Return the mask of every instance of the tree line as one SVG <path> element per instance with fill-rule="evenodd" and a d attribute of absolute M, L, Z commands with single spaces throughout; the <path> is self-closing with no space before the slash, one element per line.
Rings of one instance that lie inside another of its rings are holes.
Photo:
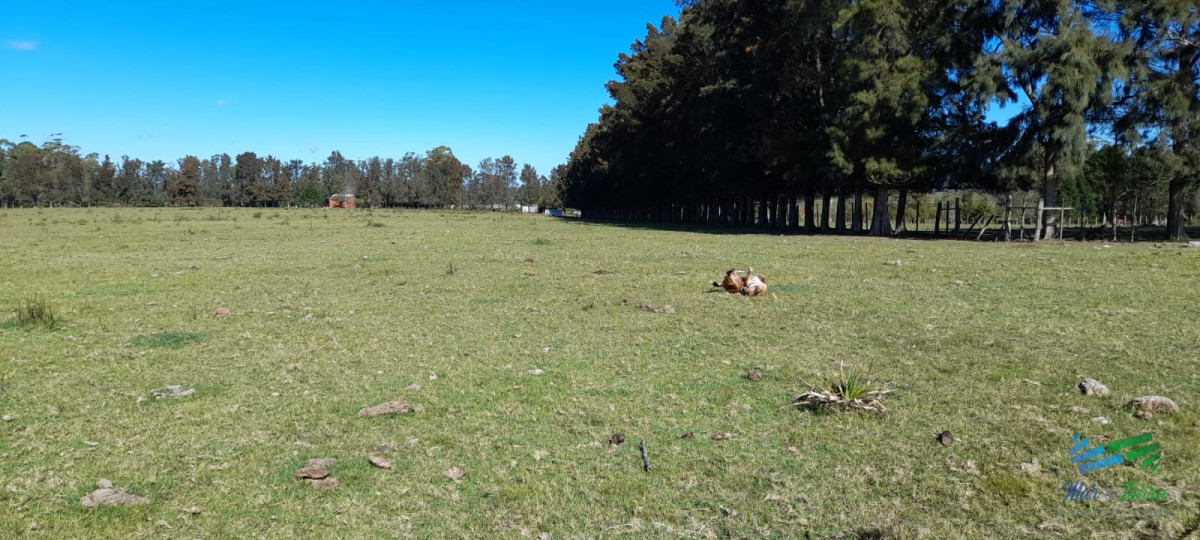
<path fill-rule="evenodd" d="M 335 150 L 321 163 L 288 160 L 246 152 L 233 157 L 223 153 L 203 159 L 189 155 L 171 164 L 161 160 L 145 161 L 125 155 L 116 161 L 94 153 L 81 156 L 79 149 L 56 138 L 39 146 L 27 141 L 17 143 L 0 138 L 0 207 L 127 205 L 131 206 L 200 205 L 272 207 L 295 205 L 310 206 L 323 205 L 332 195 L 353 194 L 360 205 L 372 207 L 441 207 L 512 208 L 514 204 L 560 206 L 562 165 L 546 176 L 527 163 L 519 167 L 510 156 L 483 159 L 477 170 L 460 161 L 447 146 L 439 146 L 421 155 L 410 152 L 399 159 L 374 157 L 351 161 Z"/>
<path fill-rule="evenodd" d="M 895 232 L 890 215 L 906 216 L 910 197 L 945 190 L 979 190 L 990 193 L 1038 190 L 1049 207 L 1077 204 L 1097 218 L 1113 219 L 1129 206 L 1159 198 L 1169 238 L 1186 238 L 1187 212 L 1194 213 L 1200 176 L 1200 129 L 1200 9 L 1190 0 L 791 0 L 682 0 L 679 18 L 667 17 L 618 57 L 608 91 L 613 101 L 582 134 L 564 172 L 565 204 L 582 209 L 585 216 L 889 234 Z M 989 109 L 1016 105 L 1021 111 L 1003 126 L 987 119 Z M 1057 234 L 1057 212 L 1045 213 L 1045 238 Z M 864 214 L 864 199 L 887 202 Z"/>

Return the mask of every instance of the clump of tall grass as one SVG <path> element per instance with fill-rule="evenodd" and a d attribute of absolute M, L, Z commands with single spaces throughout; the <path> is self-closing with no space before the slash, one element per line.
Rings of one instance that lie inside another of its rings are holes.
<path fill-rule="evenodd" d="M 42 296 L 36 296 L 23 299 L 20 303 L 16 312 L 16 317 L 15 321 L 17 326 L 28 328 L 40 327 L 51 330 L 57 327 L 59 321 L 55 314 L 51 305 Z"/>

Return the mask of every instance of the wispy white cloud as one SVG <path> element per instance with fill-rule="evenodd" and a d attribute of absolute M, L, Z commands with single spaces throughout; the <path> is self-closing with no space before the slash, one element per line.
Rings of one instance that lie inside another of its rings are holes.
<path fill-rule="evenodd" d="M 37 47 L 37 42 L 28 40 L 13 40 L 8 43 L 10 48 L 18 50 L 27 51 L 34 51 Z"/>

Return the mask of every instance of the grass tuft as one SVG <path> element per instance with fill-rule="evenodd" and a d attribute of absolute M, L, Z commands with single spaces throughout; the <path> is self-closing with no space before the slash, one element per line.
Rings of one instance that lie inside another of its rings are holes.
<path fill-rule="evenodd" d="M 17 326 L 28 328 L 40 327 L 50 330 L 56 328 L 59 322 L 54 313 L 53 309 L 47 301 L 41 296 L 35 296 L 22 300 L 18 308 L 15 320 Z"/>
<path fill-rule="evenodd" d="M 892 390 L 879 388 L 870 377 L 871 366 L 863 369 L 861 365 L 852 364 L 848 369 L 844 361 L 840 364 L 838 376 L 830 381 L 824 391 L 817 391 L 810 386 L 810 390 L 797 397 L 794 402 L 797 406 L 824 409 L 854 409 L 881 412 L 887 411 L 882 402 L 883 396 Z"/>

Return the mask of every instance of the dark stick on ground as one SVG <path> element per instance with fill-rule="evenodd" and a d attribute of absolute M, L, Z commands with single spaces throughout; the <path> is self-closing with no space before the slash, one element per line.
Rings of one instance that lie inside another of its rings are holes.
<path fill-rule="evenodd" d="M 641 455 L 643 461 L 644 471 L 648 472 L 652 469 L 648 458 L 648 452 L 646 444 L 645 439 L 641 439 L 640 444 Z"/>

